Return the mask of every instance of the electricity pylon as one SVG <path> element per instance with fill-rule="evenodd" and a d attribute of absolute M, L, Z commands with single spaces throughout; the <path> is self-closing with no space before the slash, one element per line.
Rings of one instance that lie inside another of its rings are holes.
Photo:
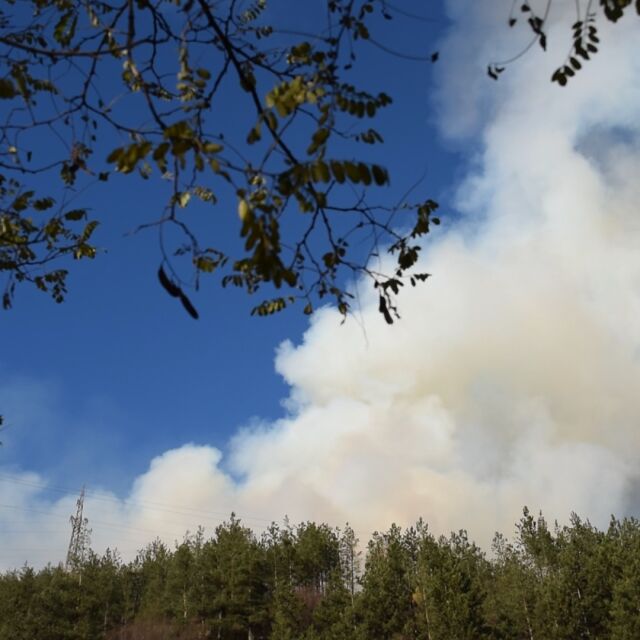
<path fill-rule="evenodd" d="M 89 544 L 91 530 L 87 527 L 88 521 L 83 515 L 85 491 L 85 487 L 83 486 L 76 504 L 76 515 L 69 518 L 72 525 L 72 530 L 67 554 L 65 567 L 69 571 L 73 570 L 85 557 Z"/>

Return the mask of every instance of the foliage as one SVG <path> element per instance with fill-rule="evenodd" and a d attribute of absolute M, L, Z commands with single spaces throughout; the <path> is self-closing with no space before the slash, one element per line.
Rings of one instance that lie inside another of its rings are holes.
<path fill-rule="evenodd" d="M 348 549 L 353 549 L 354 533 L 308 522 L 297 527 L 272 525 L 259 539 L 234 516 L 206 539 L 201 529 L 171 549 L 155 540 L 126 565 L 110 550 L 101 557 L 89 552 L 72 572 L 51 565 L 37 572 L 28 567 L 0 575 L 0 640 L 62 639 L 215 638 L 230 640 L 253 638 L 320 640 L 401 640 L 411 638 L 430 640 L 573 640 L 584 637 L 605 640 L 636 640 L 640 627 L 640 521 L 612 518 L 608 531 L 600 531 L 573 514 L 569 526 L 550 528 L 542 515 L 535 517 L 525 508 L 513 542 L 497 533 L 490 559 L 462 531 L 435 538 L 423 521 L 405 530 L 393 524 L 388 531 L 374 534 L 368 545 L 364 569 L 358 572 L 356 588 L 352 590 Z"/>
<path fill-rule="evenodd" d="M 387 168 L 369 160 L 371 146 L 384 142 L 375 125 L 376 116 L 393 101 L 386 93 L 356 86 L 352 77 L 361 42 L 372 39 L 371 29 L 391 18 L 384 0 L 326 0 L 326 23 L 310 34 L 293 34 L 270 23 L 266 1 L 148 0 L 87 1 L 55 0 L 8 1 L 0 11 L 0 97 L 5 115 L 0 130 L 0 270 L 6 277 L 3 304 L 10 307 L 17 282 L 31 282 L 60 302 L 66 293 L 67 269 L 59 266 L 68 255 L 76 259 L 96 257 L 93 235 L 104 210 L 90 220 L 87 208 L 71 208 L 71 202 L 89 186 L 123 179 L 154 182 L 155 188 L 167 193 L 166 208 L 136 228 L 158 230 L 160 241 L 159 283 L 196 319 L 198 315 L 185 290 L 206 275 L 219 274 L 222 285 L 240 288 L 251 294 L 267 289 L 269 297 L 254 306 L 252 313 L 263 317 L 278 312 L 299 300 L 311 314 L 319 298 L 332 297 L 343 315 L 349 312 L 351 295 L 345 288 L 345 275 L 368 275 L 379 289 L 380 311 L 388 323 L 397 316 L 395 297 L 406 280 L 415 285 L 428 275 L 411 273 L 420 252 L 419 239 L 438 221 L 432 200 L 392 207 L 370 203 L 391 182 Z M 237 225 L 240 247 L 202 244 L 202 226 L 191 213 L 195 209 L 221 209 L 225 227 Z M 384 244 L 390 245 L 391 267 L 377 271 L 369 260 Z"/>
<path fill-rule="evenodd" d="M 358 86 L 357 61 L 364 41 L 381 48 L 376 36 L 393 16 L 387 0 L 326 0 L 326 14 L 313 33 L 290 32 L 274 21 L 266 0 L 249 3 L 238 0 L 117 0 L 113 1 L 9 0 L 0 11 L 0 99 L 5 116 L 0 127 L 0 271 L 5 277 L 2 306 L 11 306 L 17 284 L 28 281 L 60 302 L 67 292 L 67 260 L 96 257 L 95 231 L 107 212 L 73 205 L 88 187 L 124 179 L 152 183 L 154 189 L 167 195 L 164 209 L 132 223 L 136 230 L 156 229 L 159 239 L 159 284 L 195 318 L 199 315 L 187 292 L 205 276 L 218 275 L 221 285 L 267 295 L 251 309 L 256 316 L 270 316 L 298 302 L 309 315 L 321 299 L 332 298 L 342 315 L 349 313 L 352 296 L 345 284 L 349 276 L 368 275 L 379 293 L 379 311 L 389 324 L 398 316 L 396 297 L 407 282 L 414 286 L 428 279 L 429 273 L 414 273 L 423 237 L 438 221 L 435 202 L 429 199 L 389 206 L 382 195 L 392 179 L 385 167 L 372 160 L 384 138 L 376 127 L 379 114 L 393 102 L 384 91 Z M 551 78 L 563 87 L 599 49 L 598 18 L 617 22 L 634 6 L 640 15 L 639 0 L 601 0 L 577 6 L 570 53 Z M 536 43 L 547 49 L 547 20 L 553 0 L 539 16 L 530 2 L 514 3 L 507 23 L 512 27 L 524 20 L 533 35 L 530 44 L 511 60 L 489 64 L 488 74 L 494 79 Z M 209 239 L 234 226 L 239 243 Z M 379 255 L 388 246 L 388 259 L 380 267 Z"/>
<path fill-rule="evenodd" d="M 634 3 L 636 12 L 640 17 L 640 0 L 599 0 L 597 5 L 592 1 L 586 2 L 586 8 L 582 11 L 581 2 L 576 2 L 576 14 L 575 21 L 571 26 L 571 47 L 563 63 L 555 69 L 551 76 L 551 80 L 564 88 L 590 58 L 599 51 L 600 40 L 598 30 L 598 20 L 603 13 L 605 19 L 614 23 L 618 22 Z M 537 14 L 529 0 L 514 2 L 508 18 L 508 27 L 515 27 L 522 19 L 533 34 L 529 43 L 520 53 L 509 60 L 491 63 L 487 70 L 488 76 L 495 80 L 503 73 L 508 65 L 516 61 L 537 43 L 546 52 L 548 36 L 546 28 L 554 0 L 547 0 L 543 14 Z"/>

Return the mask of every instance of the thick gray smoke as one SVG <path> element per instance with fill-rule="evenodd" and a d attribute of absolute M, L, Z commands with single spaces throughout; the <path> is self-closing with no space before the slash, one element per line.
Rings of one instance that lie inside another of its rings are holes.
<path fill-rule="evenodd" d="M 510 534 L 524 504 L 563 521 L 573 509 L 603 526 L 611 513 L 638 512 L 640 441 L 640 244 L 640 66 L 634 20 L 603 31 L 602 50 L 564 90 L 550 85 L 549 73 L 564 56 L 570 35 L 566 20 L 550 33 L 551 51 L 544 56 L 533 51 L 507 70 L 497 85 L 486 81 L 472 60 L 487 61 L 520 43 L 506 40 L 503 13 L 482 15 L 482 3 L 472 3 L 475 15 L 462 14 L 467 1 L 450 5 L 456 23 L 449 37 L 451 58 L 444 57 L 438 102 L 442 132 L 459 139 L 472 135 L 477 154 L 457 197 L 464 221 L 428 244 L 424 260 L 434 279 L 401 295 L 402 321 L 389 328 L 379 318 L 373 296 L 362 299 L 364 330 L 354 321 L 340 327 L 338 314 L 328 308 L 315 316 L 300 345 L 285 343 L 279 349 L 275 366 L 291 386 L 285 418 L 238 431 L 224 465 L 218 450 L 190 445 L 162 454 L 135 483 L 126 501 L 87 499 L 88 517 L 122 529 L 93 525 L 96 549 L 110 543 L 131 550 L 157 533 L 170 540 L 201 522 L 206 525 L 233 509 L 259 529 L 271 518 L 314 519 L 339 524 L 350 521 L 363 537 L 395 521 L 403 525 L 423 516 L 437 533 L 465 527 L 480 542 L 486 545 L 497 528 Z M 39 504 L 36 489 L 15 484 L 1 500 L 43 512 L 21 512 L 25 527 L 49 527 L 73 511 L 73 499 L 54 504 Z M 46 543 L 58 550 L 66 545 L 66 532 Z M 23 538 L 23 547 L 44 545 Z"/>

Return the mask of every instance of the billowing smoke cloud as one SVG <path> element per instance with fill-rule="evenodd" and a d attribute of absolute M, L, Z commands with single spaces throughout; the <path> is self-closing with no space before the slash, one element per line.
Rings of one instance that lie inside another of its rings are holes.
<path fill-rule="evenodd" d="M 603 31 L 602 51 L 562 90 L 549 84 L 550 72 L 565 55 L 569 34 L 566 18 L 550 31 L 551 52 L 523 57 L 492 85 L 469 60 L 488 60 L 507 49 L 501 12 L 486 17 L 486 3 L 453 3 L 450 11 L 458 22 L 449 38 L 451 55 L 444 65 L 438 101 L 443 132 L 459 139 L 473 134 L 478 154 L 457 198 L 465 219 L 429 243 L 423 260 L 434 276 L 425 286 L 403 292 L 400 301 L 403 320 L 389 328 L 379 319 L 373 294 L 362 294 L 362 322 L 340 326 L 338 313 L 328 308 L 315 315 L 301 345 L 281 344 L 275 366 L 291 386 L 285 417 L 274 423 L 254 424 L 236 433 L 227 461 L 214 448 L 189 445 L 157 457 L 122 502 L 105 493 L 88 497 L 87 508 L 97 549 L 116 542 L 123 549 L 134 549 L 156 535 L 171 541 L 201 523 L 209 527 L 233 509 L 259 530 L 272 518 L 313 519 L 342 525 L 348 519 L 365 539 L 371 530 L 424 517 L 437 533 L 465 527 L 480 542 L 487 545 L 495 529 L 510 533 L 524 503 L 562 521 L 573 510 L 604 526 L 611 512 L 620 515 L 639 509 L 640 390 L 640 180 L 640 59 L 635 53 L 634 19 Z M 23 519 L 25 528 L 51 527 L 52 521 L 73 511 L 73 498 L 38 506 L 37 480 L 26 475 L 1 501 L 39 511 L 21 511 L 18 520 L 6 511 L 0 512 L 0 525 Z M 64 550 L 67 533 L 55 543 Z"/>

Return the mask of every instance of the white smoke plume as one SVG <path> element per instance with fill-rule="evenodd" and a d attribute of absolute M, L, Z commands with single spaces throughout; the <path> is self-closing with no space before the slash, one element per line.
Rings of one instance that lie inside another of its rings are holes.
<path fill-rule="evenodd" d="M 477 154 L 457 197 L 463 220 L 428 241 L 424 265 L 435 276 L 425 285 L 403 292 L 400 301 L 403 320 L 388 328 L 378 315 L 374 294 L 363 294 L 361 322 L 341 324 L 337 312 L 325 308 L 313 318 L 301 344 L 282 344 L 275 365 L 292 388 L 282 420 L 242 428 L 232 441 L 227 461 L 213 447 L 189 445 L 157 457 L 122 502 L 107 494 L 90 495 L 86 502 L 96 550 L 108 545 L 131 551 L 157 535 L 170 541 L 200 524 L 211 527 L 233 509 L 257 530 L 287 513 L 293 521 L 311 519 L 339 525 L 349 521 L 365 540 L 372 530 L 424 518 L 437 533 L 463 528 L 485 546 L 497 529 L 509 534 L 524 505 L 564 521 L 572 510 L 603 527 L 610 516 L 640 512 L 640 321 L 640 58 L 636 55 L 637 19 L 602 30 L 602 50 L 563 90 L 548 82 L 553 68 L 563 60 L 570 37 L 566 15 L 550 31 L 551 50 L 544 55 L 534 50 L 507 69 L 495 85 L 471 61 L 487 61 L 521 44 L 505 36 L 505 4 L 494 3 L 488 16 L 485 3 L 456 2 L 449 6 L 455 25 L 443 48 L 443 66 L 438 98 L 443 133 L 458 139 L 470 136 Z M 24 555 L 33 562 L 62 557 L 69 529 L 64 520 L 73 510 L 73 497 L 41 504 L 37 487 L 43 480 L 25 473 L 22 484 L 0 484 L 1 501 L 35 511 L 0 510 L 1 544 L 15 544 L 18 535 L 1 531 L 51 528 L 59 519 L 66 534 L 37 540 L 22 536 L 23 547 L 47 547 L 49 555 Z M 0 566 L 14 566 L 25 558 L 1 559 Z"/>

